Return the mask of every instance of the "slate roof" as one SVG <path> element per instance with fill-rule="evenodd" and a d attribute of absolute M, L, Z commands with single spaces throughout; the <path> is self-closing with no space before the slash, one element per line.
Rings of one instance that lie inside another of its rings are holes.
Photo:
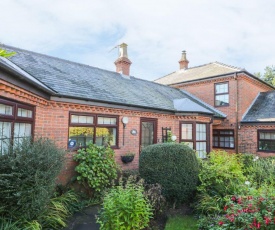
<path fill-rule="evenodd" d="M 242 121 L 242 122 L 246 123 L 261 122 L 275 122 L 275 91 L 270 91 L 268 92 L 263 92 L 259 93 L 258 97 L 256 98 L 248 110 L 244 115 Z"/>
<path fill-rule="evenodd" d="M 152 82 L 140 79 L 130 76 L 125 76 L 118 73 L 90 66 L 69 61 L 41 54 L 5 45 L 0 45 L 0 47 L 8 51 L 13 51 L 17 53 L 6 61 L 0 58 L 0 65 L 16 70 L 20 70 L 26 73 L 24 77 L 27 78 L 29 76 L 33 77 L 46 87 L 51 88 L 53 96 L 61 96 L 79 99 L 126 105 L 130 106 L 177 112 L 187 112 L 187 107 L 182 107 L 178 111 L 174 106 L 174 100 L 186 98 L 189 99 L 188 113 L 192 103 L 197 104 L 196 109 L 192 112 L 197 112 L 213 114 L 218 117 L 226 117 L 222 113 L 209 106 L 197 103 L 195 99 L 188 95 L 177 89 Z"/>
<path fill-rule="evenodd" d="M 207 78 L 220 75 L 233 73 L 243 71 L 244 69 L 227 65 L 219 62 L 213 62 L 211 63 L 186 69 L 182 69 L 174 72 L 165 76 L 155 80 L 155 82 L 166 85 L 169 85 L 182 82 L 185 82 Z"/>

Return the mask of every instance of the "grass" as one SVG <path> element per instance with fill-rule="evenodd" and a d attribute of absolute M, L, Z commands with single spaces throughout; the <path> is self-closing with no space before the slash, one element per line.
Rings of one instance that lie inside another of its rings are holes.
<path fill-rule="evenodd" d="M 196 219 L 191 216 L 178 216 L 174 217 L 169 217 L 169 218 L 166 224 L 165 229 L 166 230 L 198 230 L 197 221 Z"/>

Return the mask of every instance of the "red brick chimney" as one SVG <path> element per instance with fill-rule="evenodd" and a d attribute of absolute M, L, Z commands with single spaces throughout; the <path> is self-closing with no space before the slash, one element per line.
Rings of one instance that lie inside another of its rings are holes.
<path fill-rule="evenodd" d="M 127 48 L 127 44 L 123 43 L 119 45 L 119 56 L 117 60 L 113 63 L 116 65 L 116 72 L 121 73 L 124 75 L 130 75 L 130 65 L 133 63 L 128 59 Z"/>
<path fill-rule="evenodd" d="M 187 69 L 188 68 L 188 64 L 189 62 L 186 57 L 186 51 L 182 51 L 182 56 L 180 60 L 179 59 L 180 69 Z"/>

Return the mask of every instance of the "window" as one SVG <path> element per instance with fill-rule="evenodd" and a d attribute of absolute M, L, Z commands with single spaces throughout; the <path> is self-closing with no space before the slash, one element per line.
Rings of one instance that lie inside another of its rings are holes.
<path fill-rule="evenodd" d="M 215 86 L 215 106 L 228 106 L 229 104 L 229 86 L 228 82 L 224 82 L 226 83 L 216 83 Z"/>
<path fill-rule="evenodd" d="M 232 130 L 213 130 L 213 147 L 220 148 L 229 148 L 233 149 L 235 148 L 234 139 L 234 131 Z"/>
<path fill-rule="evenodd" d="M 275 152 L 275 130 L 259 130 L 258 133 L 258 150 L 261 151 Z"/>
<path fill-rule="evenodd" d="M 84 147 L 90 142 L 99 145 L 103 145 L 109 143 L 111 147 L 116 147 L 118 140 L 117 136 L 118 130 L 118 116 L 110 116 L 91 114 L 70 114 L 69 140 L 69 141 L 73 143 L 73 147 L 79 148 Z"/>
<path fill-rule="evenodd" d="M 0 99 L 0 155 L 7 151 L 10 145 L 19 144 L 24 137 L 31 137 L 32 135 L 34 116 L 34 107 L 23 104 L 2 99 Z"/>
<path fill-rule="evenodd" d="M 180 132 L 181 142 L 185 143 L 190 147 L 194 149 L 198 152 L 199 157 L 204 158 L 206 157 L 206 154 L 208 150 L 207 140 L 208 132 L 207 124 L 192 122 L 194 123 L 185 123 L 181 122 L 180 126 L 181 134 Z"/>

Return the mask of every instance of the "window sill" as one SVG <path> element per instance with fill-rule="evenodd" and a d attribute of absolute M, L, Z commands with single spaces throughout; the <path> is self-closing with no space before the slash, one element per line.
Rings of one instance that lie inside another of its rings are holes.
<path fill-rule="evenodd" d="M 235 148 L 236 147 L 230 148 L 232 147 L 216 147 L 212 146 L 212 148 L 219 149 L 230 149 L 234 150 Z"/>
<path fill-rule="evenodd" d="M 216 108 L 223 107 L 229 107 L 231 105 L 215 105 L 214 107 Z"/>
<path fill-rule="evenodd" d="M 275 153 L 275 150 L 257 150 L 257 154 L 258 152 L 269 153 Z"/>

